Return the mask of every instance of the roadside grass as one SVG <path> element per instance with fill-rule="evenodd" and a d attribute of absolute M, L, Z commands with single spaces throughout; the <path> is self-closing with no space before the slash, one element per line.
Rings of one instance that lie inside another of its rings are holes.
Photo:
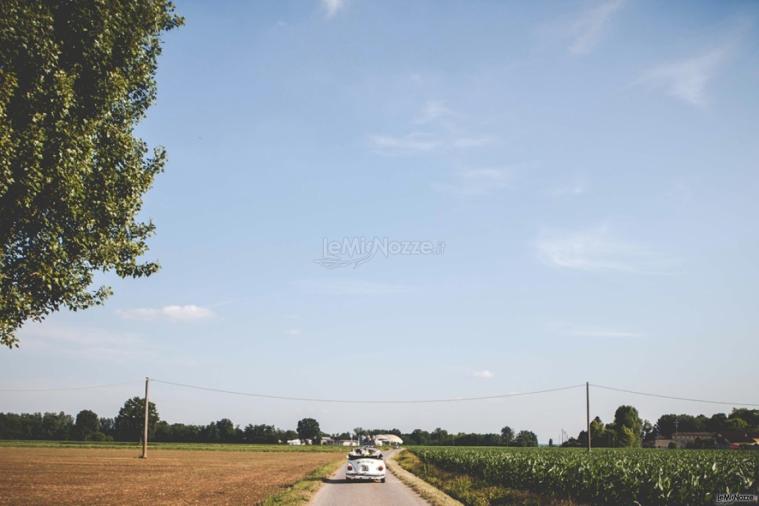
<path fill-rule="evenodd" d="M 329 476 L 337 470 L 340 466 L 344 464 L 344 460 L 342 457 L 340 460 L 320 466 L 307 475 L 302 479 L 286 489 L 271 496 L 264 500 L 262 506 L 295 505 L 306 505 L 320 487 L 323 479 Z"/>
<path fill-rule="evenodd" d="M 423 462 L 410 451 L 403 451 L 396 458 L 397 463 L 403 468 L 467 506 L 507 505 L 512 504 L 535 506 L 539 505 L 562 506 L 576 506 L 580 504 L 569 500 L 553 498 L 526 491 L 512 489 L 500 486 L 493 485 L 466 474 L 448 472 L 437 467 Z"/>
<path fill-rule="evenodd" d="M 423 480 L 413 473 L 401 466 L 398 460 L 403 457 L 408 462 L 405 456 L 410 453 L 404 449 L 385 461 L 389 470 L 401 481 L 412 489 L 433 506 L 461 506 L 462 503 L 451 497 L 446 494 L 438 488 Z"/>
<path fill-rule="evenodd" d="M 148 446 L 148 451 L 158 449 L 169 450 L 208 451 L 264 452 L 323 452 L 346 453 L 345 447 L 330 445 L 310 445 L 292 446 L 285 444 L 205 443 L 173 443 L 151 442 Z M 39 448 L 69 448 L 118 449 L 141 450 L 140 443 L 108 441 L 104 442 L 84 441 L 21 440 L 0 440 L 0 447 Z"/>

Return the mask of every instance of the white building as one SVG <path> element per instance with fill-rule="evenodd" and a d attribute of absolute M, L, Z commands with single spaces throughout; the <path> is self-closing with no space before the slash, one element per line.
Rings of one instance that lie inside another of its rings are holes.
<path fill-rule="evenodd" d="M 395 434 L 380 434 L 374 436 L 374 445 L 381 446 L 387 444 L 393 446 L 399 446 L 403 444 L 403 440 Z"/>

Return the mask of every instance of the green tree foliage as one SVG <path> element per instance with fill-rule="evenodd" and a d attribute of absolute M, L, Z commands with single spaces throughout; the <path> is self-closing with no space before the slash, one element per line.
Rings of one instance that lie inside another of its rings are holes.
<path fill-rule="evenodd" d="M 623 405 L 618 407 L 615 412 L 614 425 L 616 436 L 618 446 L 637 447 L 641 445 L 641 439 L 643 423 L 638 413 L 637 409 L 632 406 L 627 405 Z"/>
<path fill-rule="evenodd" d="M 142 441 L 144 430 L 144 409 L 145 403 L 143 398 L 138 397 L 134 397 L 127 400 L 119 412 L 115 420 L 115 429 L 116 439 L 123 441 Z M 149 439 L 152 439 L 156 431 L 156 426 L 160 419 L 155 404 L 149 401 L 148 406 L 149 417 L 148 432 Z"/>
<path fill-rule="evenodd" d="M 90 410 L 82 410 L 77 414 L 73 433 L 75 438 L 81 440 L 87 440 L 91 435 L 100 431 L 100 421 L 97 414 Z"/>
<path fill-rule="evenodd" d="M 321 432 L 318 421 L 312 418 L 305 418 L 298 421 L 297 428 L 298 437 L 302 440 L 309 439 L 315 442 L 320 439 Z"/>
<path fill-rule="evenodd" d="M 514 446 L 529 447 L 534 447 L 538 446 L 538 439 L 536 434 L 530 431 L 522 430 L 515 437 L 513 442 Z"/>
<path fill-rule="evenodd" d="M 281 432 L 272 425 L 261 424 L 257 425 L 248 424 L 244 430 L 243 435 L 245 442 L 252 443 L 264 443 L 269 444 L 276 443 L 281 440 L 284 441 L 281 435 Z"/>
<path fill-rule="evenodd" d="M 513 431 L 509 426 L 504 426 L 501 430 L 502 443 L 507 446 L 511 444 L 513 440 L 514 436 L 514 432 Z"/>
<path fill-rule="evenodd" d="M 165 151 L 156 148 L 150 156 L 146 144 L 132 134 L 135 125 L 145 114 L 156 95 L 155 71 L 160 50 L 160 34 L 183 23 L 169 0 L 93 1 L 51 0 L 5 0 L 0 18 L 0 257 L 0 345 L 18 346 L 16 331 L 26 320 L 38 321 L 64 306 L 75 311 L 102 303 L 110 293 L 110 287 L 91 288 L 94 271 L 113 271 L 121 277 L 148 276 L 157 270 L 157 263 L 139 263 L 138 259 L 147 249 L 146 240 L 154 229 L 153 224 L 136 222 L 143 196 L 165 163 Z"/>

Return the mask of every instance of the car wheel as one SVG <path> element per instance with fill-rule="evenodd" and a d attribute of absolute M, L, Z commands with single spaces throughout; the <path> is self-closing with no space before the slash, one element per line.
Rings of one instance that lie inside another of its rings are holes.
<path fill-rule="evenodd" d="M 385 477 L 384 479 L 383 477 L 380 481 L 381 483 L 385 483 L 386 481 Z"/>

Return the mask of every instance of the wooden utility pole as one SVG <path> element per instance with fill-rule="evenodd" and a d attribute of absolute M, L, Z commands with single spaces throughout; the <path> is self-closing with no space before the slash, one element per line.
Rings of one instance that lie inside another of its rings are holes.
<path fill-rule="evenodd" d="M 590 453 L 591 450 L 591 442 L 590 419 L 590 415 L 589 392 L 589 382 L 586 382 L 586 416 L 587 438 L 587 448 Z"/>
<path fill-rule="evenodd" d="M 145 377 L 145 387 L 144 410 L 144 425 L 143 442 L 142 453 L 141 458 L 147 458 L 148 431 L 149 415 L 149 377 Z"/>

